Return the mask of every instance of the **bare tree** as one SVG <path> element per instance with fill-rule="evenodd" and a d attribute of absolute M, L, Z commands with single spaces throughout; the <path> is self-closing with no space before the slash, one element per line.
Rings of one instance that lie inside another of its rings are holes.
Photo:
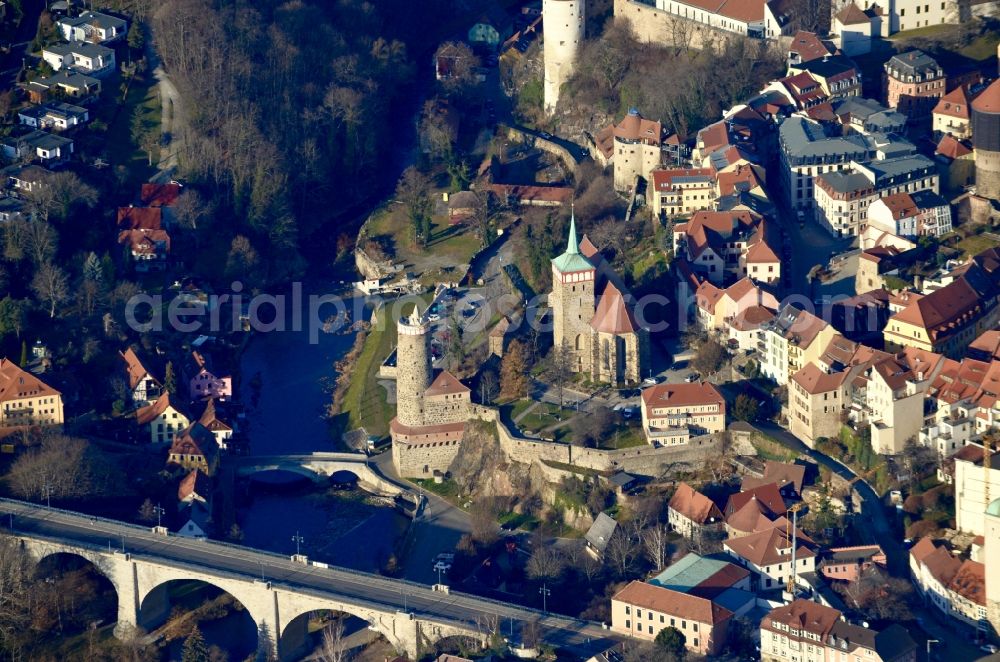
<path fill-rule="evenodd" d="M 486 498 L 479 498 L 473 504 L 470 510 L 470 514 L 473 539 L 480 543 L 488 546 L 496 542 L 499 536 L 495 509 L 491 500 Z"/>
<path fill-rule="evenodd" d="M 410 166 L 403 173 L 397 185 L 395 196 L 406 208 L 413 232 L 414 243 L 425 246 L 430 239 L 431 229 L 431 217 L 433 205 L 430 195 L 432 184 L 429 178 L 424 173 L 414 166 Z"/>
<path fill-rule="evenodd" d="M 499 389 L 499 381 L 496 371 L 490 369 L 485 371 L 481 374 L 479 379 L 480 401 L 485 405 L 492 404 L 498 395 Z"/>
<path fill-rule="evenodd" d="M 322 640 L 318 657 L 324 662 L 346 662 L 352 658 L 348 650 L 345 638 L 345 634 L 344 619 L 338 617 L 327 624 L 322 633 Z"/>
<path fill-rule="evenodd" d="M 567 341 L 564 338 L 562 343 L 554 347 L 550 353 L 549 362 L 546 372 L 548 378 L 557 389 L 560 408 L 564 407 L 564 392 L 573 376 L 572 370 L 574 357 Z"/>
<path fill-rule="evenodd" d="M 69 292 L 67 276 L 63 270 L 50 262 L 45 262 L 38 269 L 32 281 L 32 289 L 38 298 L 49 305 L 49 312 L 50 318 L 54 318 L 58 306 L 68 300 Z"/>
<path fill-rule="evenodd" d="M 553 580 L 561 576 L 565 569 L 565 558 L 557 549 L 550 545 L 542 545 L 537 547 L 528 561 L 526 567 L 527 574 L 534 579 L 548 581 Z"/>
<path fill-rule="evenodd" d="M 16 539 L 3 534 L 0 538 L 0 641 L 4 650 L 8 651 L 15 650 L 18 646 L 19 635 L 30 625 L 31 583 L 30 579 L 34 573 L 34 565 Z"/>
<path fill-rule="evenodd" d="M 638 547 L 634 539 L 619 526 L 617 531 L 613 534 L 607 544 L 605 551 L 605 556 L 607 560 L 613 567 L 617 575 L 623 577 L 631 571 L 638 554 Z"/>
<path fill-rule="evenodd" d="M 181 227 L 197 230 L 202 223 L 211 215 L 207 203 L 196 190 L 186 189 L 177 199 L 171 208 L 174 216 Z"/>
<path fill-rule="evenodd" d="M 35 188 L 29 195 L 33 203 L 37 195 L 39 204 L 49 207 L 43 216 L 47 221 L 50 213 L 58 220 L 63 221 L 68 219 L 74 208 L 83 207 L 90 209 L 98 203 L 98 193 L 96 189 L 85 182 L 75 173 L 68 171 L 60 171 L 47 178 L 44 186 Z"/>
<path fill-rule="evenodd" d="M 668 555 L 669 538 L 667 528 L 664 524 L 658 523 L 642 532 L 642 536 L 643 548 L 647 558 L 653 567 L 655 571 L 659 572 L 666 566 Z"/>

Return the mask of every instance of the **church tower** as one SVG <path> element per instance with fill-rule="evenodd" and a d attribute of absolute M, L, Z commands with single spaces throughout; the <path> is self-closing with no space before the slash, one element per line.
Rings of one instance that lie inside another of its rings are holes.
<path fill-rule="evenodd" d="M 397 323 L 398 340 L 396 362 L 397 378 L 396 382 L 397 410 L 396 419 L 400 424 L 410 427 L 418 427 L 424 425 L 424 395 L 431 383 L 432 368 L 430 359 L 428 325 L 421 317 L 415 305 L 413 312 L 409 318 L 400 318 Z"/>
<path fill-rule="evenodd" d="M 549 304 L 553 313 L 553 346 L 557 348 L 565 341 L 573 356 L 572 370 L 578 372 L 591 370 L 592 356 L 590 322 L 594 314 L 595 298 L 595 266 L 579 251 L 574 212 L 571 218 L 566 252 L 552 260 L 552 291 L 549 297 Z"/>
<path fill-rule="evenodd" d="M 580 48 L 585 37 L 585 0 L 543 0 L 543 45 L 544 67 L 544 106 L 547 113 L 551 114 L 555 110 L 561 86 L 572 76 Z"/>

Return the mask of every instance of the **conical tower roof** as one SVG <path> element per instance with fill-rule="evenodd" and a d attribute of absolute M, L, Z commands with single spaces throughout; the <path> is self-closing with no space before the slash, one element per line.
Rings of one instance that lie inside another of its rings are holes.
<path fill-rule="evenodd" d="M 580 253 L 575 223 L 575 209 L 571 214 L 571 221 L 568 236 L 566 251 L 561 255 L 552 261 L 554 268 L 561 273 L 565 273 L 585 271 L 592 271 L 596 268 L 589 260 Z"/>

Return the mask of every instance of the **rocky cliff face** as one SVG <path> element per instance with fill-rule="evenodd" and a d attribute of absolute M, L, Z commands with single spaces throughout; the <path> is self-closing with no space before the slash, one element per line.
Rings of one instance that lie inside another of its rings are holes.
<path fill-rule="evenodd" d="M 512 462 L 506 456 L 501 447 L 495 431 L 495 425 L 481 422 L 472 422 L 467 425 L 462 445 L 462 450 L 453 462 L 449 469 L 453 479 L 461 488 L 461 492 L 481 497 L 520 497 L 530 492 L 529 466 Z"/>

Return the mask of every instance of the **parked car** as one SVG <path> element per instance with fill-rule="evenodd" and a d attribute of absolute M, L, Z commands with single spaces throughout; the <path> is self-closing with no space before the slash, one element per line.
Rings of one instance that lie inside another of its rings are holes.
<path fill-rule="evenodd" d="M 688 374 L 685 378 L 685 383 L 692 383 L 698 381 L 700 378 L 700 374 L 693 372 Z"/>
<path fill-rule="evenodd" d="M 980 646 L 980 650 L 984 652 L 992 654 L 997 653 L 999 649 L 996 645 L 990 644 L 985 644 Z"/>
<path fill-rule="evenodd" d="M 541 137 L 547 140 L 551 139 L 553 136 L 550 132 L 541 131 L 540 134 Z"/>
<path fill-rule="evenodd" d="M 644 385 L 656 385 L 662 381 L 662 377 L 656 376 L 651 376 L 644 379 L 643 382 Z"/>

